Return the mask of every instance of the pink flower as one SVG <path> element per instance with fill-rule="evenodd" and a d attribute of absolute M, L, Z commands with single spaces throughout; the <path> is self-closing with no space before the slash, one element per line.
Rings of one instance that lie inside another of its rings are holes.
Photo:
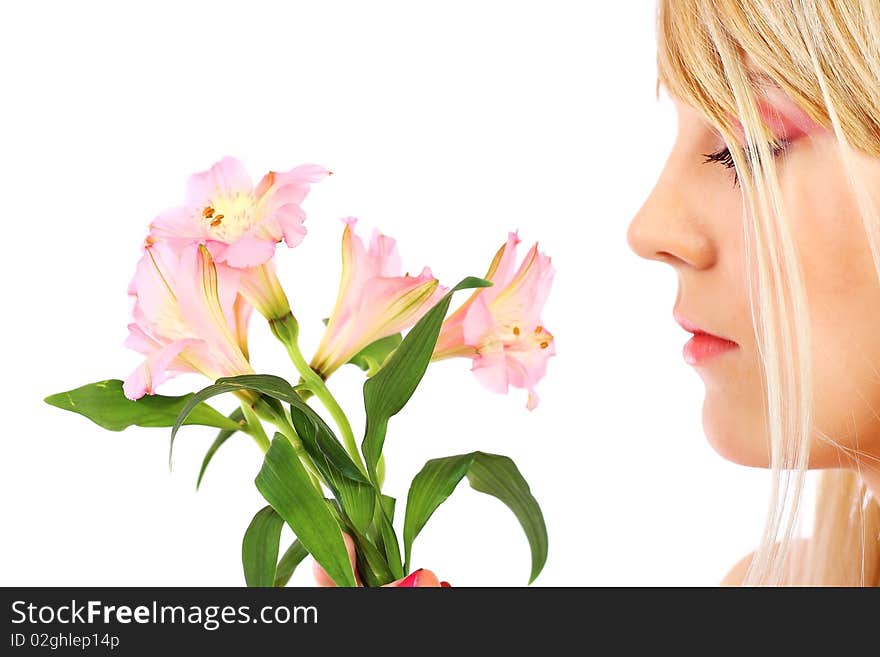
<path fill-rule="evenodd" d="M 446 292 L 426 266 L 418 276 L 401 275 L 402 268 L 395 241 L 391 238 L 374 231 L 369 248 L 365 248 L 364 243 L 353 231 L 357 219 L 350 217 L 343 220 L 346 224 L 342 242 L 342 275 L 336 303 L 321 343 L 310 365 L 317 372 L 325 379 L 364 347 L 378 339 L 397 333 L 415 324 Z"/>
<path fill-rule="evenodd" d="M 273 259 L 276 243 L 284 239 L 290 248 L 299 245 L 306 233 L 304 226 L 305 215 L 300 205 L 310 189 L 310 183 L 319 181 L 331 172 L 317 165 L 303 165 L 283 173 L 271 172 L 265 175 L 255 188 L 242 164 L 234 158 L 226 157 L 206 171 L 192 175 L 188 182 L 184 205 L 166 210 L 152 221 L 150 236 L 155 242 L 164 241 L 179 249 L 191 244 L 206 244 L 219 270 L 226 266 L 242 270 L 240 292 L 254 308 L 270 320 L 283 317 L 290 312 L 288 300 L 276 276 Z"/>
<path fill-rule="evenodd" d="M 162 382 L 180 372 L 199 372 L 213 381 L 220 377 L 254 373 L 247 359 L 247 328 L 251 307 L 237 292 L 240 272 L 228 267 L 217 269 L 207 248 L 196 244 L 190 244 L 177 249 L 164 242 L 155 242 L 148 238 L 128 291 L 136 299 L 126 345 L 145 355 L 147 359 L 124 381 L 124 394 L 131 399 L 137 399 L 146 394 L 153 394 Z"/>
<path fill-rule="evenodd" d="M 166 240 L 178 246 L 189 243 L 202 243 L 208 247 L 215 262 L 238 268 L 246 268 L 264 264 L 273 257 L 276 243 L 283 239 L 289 247 L 297 246 L 307 233 L 303 225 L 305 215 L 300 205 L 310 189 L 310 183 L 320 181 L 331 172 L 321 166 L 306 164 L 283 173 L 269 172 L 255 187 L 242 164 L 234 158 L 225 157 L 206 171 L 192 175 L 188 181 L 184 205 L 165 210 L 152 222 L 150 236 L 155 240 Z"/>
<path fill-rule="evenodd" d="M 536 243 L 516 270 L 516 247 L 520 241 L 516 233 L 509 233 L 508 240 L 496 254 L 485 278 L 493 282 L 493 287 L 477 289 L 466 302 L 444 321 L 432 359 L 436 360 L 458 356 L 473 358 L 472 371 L 485 386 L 494 392 L 507 393 L 509 385 L 529 390 L 527 408 L 532 411 L 537 405 L 539 399 L 533 387 L 545 375 L 548 358 L 555 354 L 554 338 L 544 327 L 540 315 L 550 290 L 554 273 L 550 258 L 538 252 Z"/>

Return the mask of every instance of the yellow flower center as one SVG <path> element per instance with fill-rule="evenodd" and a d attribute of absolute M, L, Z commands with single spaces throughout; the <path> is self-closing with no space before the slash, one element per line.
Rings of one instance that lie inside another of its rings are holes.
<path fill-rule="evenodd" d="M 212 199 L 212 204 L 203 209 L 202 216 L 209 226 L 209 232 L 212 238 L 222 242 L 229 243 L 233 242 L 257 223 L 256 210 L 253 197 L 248 194 L 238 193 L 230 197 L 223 196 Z"/>
<path fill-rule="evenodd" d="M 548 348 L 553 339 L 552 335 L 541 326 L 537 326 L 534 331 L 524 333 L 518 324 L 500 324 L 491 332 L 484 337 L 477 351 L 494 351 L 506 349 L 523 350 L 528 350 L 536 348 L 544 349 Z"/>

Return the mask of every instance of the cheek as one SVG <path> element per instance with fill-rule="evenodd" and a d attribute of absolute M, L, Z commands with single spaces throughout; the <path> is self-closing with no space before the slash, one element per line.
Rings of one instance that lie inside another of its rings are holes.
<path fill-rule="evenodd" d="M 746 275 L 745 246 L 742 231 L 742 203 L 738 193 L 730 193 L 706 202 L 713 208 L 712 236 L 717 245 L 717 262 L 713 270 L 704 272 L 707 277 L 703 289 L 706 305 L 714 310 L 713 319 L 727 330 L 740 346 L 737 350 L 718 356 L 714 363 L 698 372 L 703 381 L 705 392 L 702 409 L 702 429 L 711 447 L 725 459 L 748 466 L 767 467 L 766 416 L 758 352 L 751 323 Z M 710 302 L 711 298 L 724 300 L 719 303 Z"/>
<path fill-rule="evenodd" d="M 858 209 L 833 142 L 816 137 L 809 145 L 799 145 L 796 155 L 786 162 L 781 176 L 793 239 L 800 258 L 808 302 L 813 374 L 814 428 L 840 444 L 841 450 L 816 437 L 812 443 L 810 467 L 840 467 L 845 450 L 857 450 L 875 457 L 880 456 L 880 287 Z M 768 467 L 769 432 L 761 366 L 749 316 L 748 293 L 744 283 L 745 255 L 739 233 L 729 230 L 718 238 L 724 243 L 720 270 L 724 280 L 718 280 L 715 289 L 724 289 L 730 303 L 731 315 L 745 318 L 738 324 L 740 348 L 703 377 L 706 391 L 702 417 L 704 433 L 713 448 L 724 458 L 747 466 Z M 880 171 L 871 185 L 880 190 Z"/>
<path fill-rule="evenodd" d="M 809 306 L 813 364 L 814 423 L 816 428 L 846 448 L 879 452 L 880 418 L 876 409 L 880 407 L 880 287 L 857 204 L 852 194 L 836 149 L 830 140 L 815 140 L 812 147 L 793 159 L 784 179 L 791 182 L 784 193 L 791 210 L 790 218 L 797 247 L 802 261 Z M 811 467 L 838 467 L 842 455 L 823 441 L 816 440 L 811 458 Z"/>

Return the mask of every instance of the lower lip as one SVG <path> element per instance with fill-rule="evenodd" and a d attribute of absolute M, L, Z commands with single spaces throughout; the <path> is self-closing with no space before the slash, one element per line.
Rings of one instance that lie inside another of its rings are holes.
<path fill-rule="evenodd" d="M 692 338 L 684 345 L 683 354 L 685 361 L 690 365 L 697 365 L 714 356 L 728 351 L 738 347 L 737 343 L 708 334 L 694 334 Z"/>

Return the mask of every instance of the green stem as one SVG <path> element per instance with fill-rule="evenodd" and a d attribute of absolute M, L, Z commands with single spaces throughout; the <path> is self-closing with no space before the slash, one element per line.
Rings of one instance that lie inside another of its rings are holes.
<path fill-rule="evenodd" d="M 323 489 L 321 485 L 322 479 L 308 454 L 303 447 L 301 441 L 283 411 L 280 415 L 262 399 L 257 401 L 255 407 L 244 409 L 245 415 L 249 417 L 248 412 L 253 413 L 255 417 L 254 424 L 260 427 L 260 431 L 266 439 L 267 446 L 264 452 L 268 449 L 268 438 L 262 428 L 259 418 L 263 418 L 275 425 L 279 432 L 286 437 L 294 448 L 300 460 L 306 469 L 313 484 L 317 491 L 323 495 Z"/>
<path fill-rule="evenodd" d="M 280 431 L 293 445 L 311 480 L 313 485 L 319 493 L 324 494 L 321 484 L 323 479 L 312 462 L 311 458 L 303 448 L 301 443 L 292 426 L 285 421 L 283 426 L 279 426 Z"/>
<path fill-rule="evenodd" d="M 270 444 L 270 441 L 257 414 L 249 403 L 243 402 L 241 404 L 242 411 L 247 423 L 247 431 L 253 438 L 263 453 L 267 452 Z"/>
<path fill-rule="evenodd" d="M 303 381 L 327 409 L 340 431 L 345 449 L 359 469 L 366 475 L 366 468 L 357 447 L 352 429 L 347 417 L 320 376 L 310 367 L 300 351 L 297 340 L 298 330 L 298 324 L 291 313 L 284 317 L 269 321 L 273 333 L 285 346 L 291 360 L 298 371 Z"/>

